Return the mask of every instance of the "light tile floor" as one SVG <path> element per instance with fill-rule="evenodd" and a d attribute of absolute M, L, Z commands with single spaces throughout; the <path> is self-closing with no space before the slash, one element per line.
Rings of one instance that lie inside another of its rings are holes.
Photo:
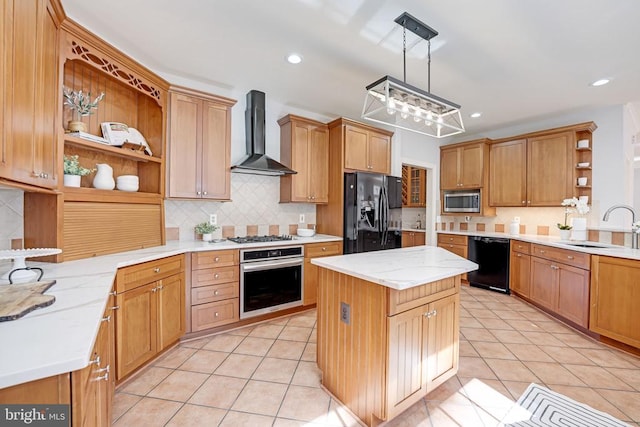
<path fill-rule="evenodd" d="M 320 373 L 315 362 L 316 344 L 316 314 L 314 310 L 269 322 L 180 344 L 146 369 L 134 379 L 117 390 L 114 408 L 114 426 L 271 426 L 278 427 L 301 426 L 354 426 L 358 424 L 339 404 L 320 388 Z M 447 382 L 385 426 L 391 427 L 496 426 L 530 383 L 535 382 L 614 416 L 634 426 L 640 426 L 640 359 L 598 343 L 542 313 L 519 299 L 484 290 L 463 286 L 461 296 L 461 320 L 460 365 L 458 375 Z"/>

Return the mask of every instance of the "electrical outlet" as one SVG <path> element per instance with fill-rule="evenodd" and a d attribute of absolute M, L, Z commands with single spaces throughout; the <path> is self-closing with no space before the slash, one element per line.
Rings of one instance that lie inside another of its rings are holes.
<path fill-rule="evenodd" d="M 217 225 L 217 215 L 215 214 L 210 214 L 210 216 L 209 221 L 211 225 Z"/>
<path fill-rule="evenodd" d="M 304 214 L 300 214 L 299 217 L 299 223 L 305 223 L 305 216 Z"/>
<path fill-rule="evenodd" d="M 514 216 L 514 221 L 516 222 L 520 222 L 520 217 L 518 216 Z"/>

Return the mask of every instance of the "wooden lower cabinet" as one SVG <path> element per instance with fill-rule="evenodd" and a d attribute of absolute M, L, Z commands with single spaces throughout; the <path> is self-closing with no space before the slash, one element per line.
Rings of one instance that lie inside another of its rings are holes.
<path fill-rule="evenodd" d="M 121 381 L 169 346 L 178 341 L 185 331 L 185 301 L 184 254 L 119 269 L 116 278 L 116 304 L 118 308 L 115 312 L 116 320 L 116 380 Z M 164 265 L 175 266 L 177 262 L 182 271 L 132 288 L 131 283 L 138 283 L 140 276 L 144 277 L 148 271 L 155 272 L 162 277 Z M 127 284 L 127 277 L 131 280 Z"/>
<path fill-rule="evenodd" d="M 638 308 L 640 304 L 640 261 L 635 260 L 593 255 L 592 260 L 592 269 L 590 319 L 589 329 L 601 335 L 640 349 L 640 329 L 638 325 Z"/>
<path fill-rule="evenodd" d="M 510 291 L 527 298 L 530 298 L 530 282 L 531 266 L 530 243 L 515 240 L 511 240 L 511 245 L 509 272 L 509 285 Z"/>
<path fill-rule="evenodd" d="M 306 244 L 304 248 L 304 269 L 303 304 L 304 306 L 316 304 L 317 300 L 318 278 L 318 267 L 310 263 L 312 258 L 313 258 L 337 255 L 341 255 L 343 252 L 342 242 L 338 241 L 337 242 L 315 243 Z"/>
<path fill-rule="evenodd" d="M 468 258 L 468 241 L 467 236 L 463 235 L 451 234 L 439 233 L 437 246 L 447 250 L 459 256 L 464 258 Z M 462 279 L 466 281 L 467 279 L 467 275 L 466 273 L 462 275 Z"/>
<path fill-rule="evenodd" d="M 459 338 L 458 322 L 459 314 L 459 295 L 453 295 L 388 318 L 389 343 L 388 380 L 388 414 L 397 414 L 403 411 L 443 382 L 458 370 Z"/>
<path fill-rule="evenodd" d="M 106 427 L 111 425 L 113 401 L 115 388 L 114 363 L 115 359 L 114 320 L 112 314 L 113 298 L 110 298 L 98 332 L 89 365 L 82 369 L 72 372 L 49 377 L 6 388 L 0 390 L 0 401 L 4 404 L 66 404 L 70 406 L 71 425 L 75 427 Z"/>
<path fill-rule="evenodd" d="M 409 247 L 425 245 L 426 241 L 426 232 L 418 231 L 402 231 L 402 247 Z"/>
<path fill-rule="evenodd" d="M 394 290 L 356 277 L 319 267 L 318 320 L 318 365 L 322 373 L 322 384 L 368 426 L 377 425 L 382 421 L 390 420 L 421 399 L 429 392 L 456 374 L 458 368 L 459 346 L 459 309 L 460 275 L 402 290 Z M 349 313 L 347 319 L 341 320 L 345 310 Z"/>
<path fill-rule="evenodd" d="M 556 261 L 558 259 L 564 257 L 571 262 L 584 267 L 585 259 L 588 266 L 588 254 L 543 246 L 534 244 L 531 251 L 535 254 L 540 254 L 549 257 L 531 256 L 530 270 L 530 292 L 529 299 L 535 303 L 582 327 L 588 327 L 589 321 L 589 288 L 590 272 L 588 268 L 581 268 Z"/>
<path fill-rule="evenodd" d="M 196 252 L 191 254 L 191 267 L 190 296 L 191 300 L 190 307 L 190 332 L 197 332 L 239 321 L 239 250 L 222 250 L 218 251 Z"/>

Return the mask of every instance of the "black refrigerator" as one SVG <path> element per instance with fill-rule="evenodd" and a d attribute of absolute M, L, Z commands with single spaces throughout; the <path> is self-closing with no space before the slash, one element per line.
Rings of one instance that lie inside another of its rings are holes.
<path fill-rule="evenodd" d="M 365 252 L 397 248 L 402 247 L 402 179 L 398 177 L 362 172 L 344 174 L 344 241 L 343 250 L 345 254 Z"/>

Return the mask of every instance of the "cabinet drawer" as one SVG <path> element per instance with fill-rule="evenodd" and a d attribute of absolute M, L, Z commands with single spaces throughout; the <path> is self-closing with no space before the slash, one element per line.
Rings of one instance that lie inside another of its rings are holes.
<path fill-rule="evenodd" d="M 228 266 L 239 264 L 239 250 L 221 250 L 219 251 L 198 252 L 192 253 L 192 270 L 196 270 L 208 268 Z"/>
<path fill-rule="evenodd" d="M 191 288 L 191 303 L 193 306 L 201 304 L 224 300 L 226 299 L 239 297 L 239 282 L 232 282 L 219 285 L 214 285 Z"/>
<path fill-rule="evenodd" d="M 192 324 L 192 331 L 194 332 L 203 330 L 239 321 L 239 298 L 234 298 L 227 300 L 198 305 L 191 308 Z"/>
<path fill-rule="evenodd" d="M 217 268 L 211 268 L 192 271 L 192 277 L 191 286 L 196 287 L 212 285 L 230 282 L 239 282 L 239 266 L 233 264 L 233 266 Z"/>
<path fill-rule="evenodd" d="M 338 255 L 342 254 L 342 242 L 336 241 L 338 242 L 315 243 L 307 244 L 305 246 L 305 258 L 325 257 L 324 256 Z"/>
<path fill-rule="evenodd" d="M 438 243 L 446 244 L 463 245 L 467 245 L 467 236 L 463 235 L 447 234 L 438 233 Z"/>
<path fill-rule="evenodd" d="M 511 240 L 511 247 L 512 251 L 521 253 L 526 254 L 530 254 L 531 252 L 531 243 L 517 240 Z"/>
<path fill-rule="evenodd" d="M 151 282 L 165 278 L 184 271 L 184 255 L 173 256 L 118 269 L 116 277 L 116 292 L 121 293 Z"/>
<path fill-rule="evenodd" d="M 565 264 L 588 270 L 590 269 L 590 254 L 553 247 L 535 244 L 531 244 L 531 251 L 532 255 Z"/>

